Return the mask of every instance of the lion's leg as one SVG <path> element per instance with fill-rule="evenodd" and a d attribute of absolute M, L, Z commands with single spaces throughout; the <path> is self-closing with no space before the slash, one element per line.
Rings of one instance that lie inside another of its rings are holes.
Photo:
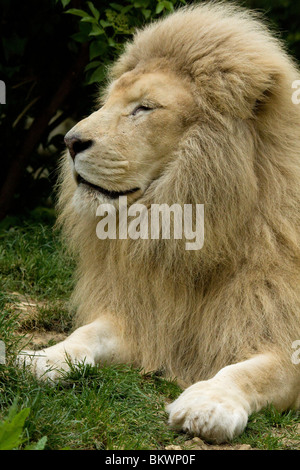
<path fill-rule="evenodd" d="M 55 380 L 61 376 L 60 370 L 68 370 L 70 362 L 75 363 L 82 362 L 93 365 L 100 362 L 111 363 L 124 361 L 125 355 L 125 348 L 112 323 L 108 318 L 99 319 L 89 324 L 76 329 L 72 334 L 63 341 L 51 347 L 38 351 L 22 351 L 18 358 L 18 363 L 28 365 L 35 374 L 40 378 Z"/>
<path fill-rule="evenodd" d="M 257 411 L 270 403 L 280 410 L 284 410 L 290 407 L 299 406 L 300 392 L 300 378 L 299 371 L 292 365 L 280 363 L 277 355 L 270 353 L 255 356 L 251 359 L 221 369 L 212 379 L 196 383 L 188 388 L 171 404 L 166 408 L 170 415 L 169 422 L 172 427 L 183 430 L 196 435 L 200 435 L 207 440 L 219 443 L 230 440 L 241 433 L 247 425 L 248 417 L 252 412 Z"/>

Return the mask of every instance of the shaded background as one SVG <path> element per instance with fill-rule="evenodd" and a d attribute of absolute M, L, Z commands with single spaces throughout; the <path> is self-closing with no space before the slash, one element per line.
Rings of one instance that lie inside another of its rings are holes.
<path fill-rule="evenodd" d="M 91 113 L 99 87 L 104 84 L 106 67 L 122 50 L 123 45 L 136 28 L 171 11 L 179 5 L 202 2 L 149 0 L 128 0 L 118 3 L 102 0 L 87 1 L 79 0 L 0 0 L 0 79 L 6 83 L 6 104 L 0 104 L 0 155 L 1 161 L 0 184 L 0 220 L 5 224 L 12 224 L 15 217 L 30 215 L 42 220 L 53 216 L 58 159 L 64 149 L 63 136 L 76 122 Z M 261 11 L 286 43 L 290 53 L 300 61 L 300 0 L 245 0 L 238 3 Z"/>

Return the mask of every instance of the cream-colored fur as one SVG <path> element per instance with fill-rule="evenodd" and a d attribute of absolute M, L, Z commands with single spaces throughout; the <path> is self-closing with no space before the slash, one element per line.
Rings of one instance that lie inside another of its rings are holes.
<path fill-rule="evenodd" d="M 66 365 L 64 354 L 74 361 L 83 360 L 92 363 L 129 361 L 147 370 L 162 369 L 168 377 L 177 377 L 187 388 L 175 402 L 168 406 L 170 425 L 218 442 L 230 439 L 244 430 L 250 413 L 272 403 L 281 410 L 300 405 L 300 366 L 292 362 L 293 342 L 300 339 L 300 263 L 299 240 L 300 218 L 300 107 L 292 103 L 292 84 L 299 76 L 299 72 L 280 44 L 253 14 L 224 3 L 214 3 L 181 10 L 137 33 L 110 71 L 110 81 L 101 99 L 103 107 L 75 126 L 70 135 L 93 141 L 92 145 L 77 155 L 73 164 L 69 156 L 64 157 L 61 172 L 59 211 L 68 244 L 78 258 L 77 284 L 72 299 L 77 311 L 78 329 L 62 343 L 38 353 L 30 362 L 37 374 L 55 379 Z M 154 203 L 205 204 L 205 240 L 203 250 L 186 251 L 184 240 L 99 240 L 96 235 L 96 207 L 102 202 L 118 202 L 75 182 L 78 173 L 92 184 L 116 191 L 139 189 L 128 196 L 129 205 L 136 201 L 149 207 Z"/>

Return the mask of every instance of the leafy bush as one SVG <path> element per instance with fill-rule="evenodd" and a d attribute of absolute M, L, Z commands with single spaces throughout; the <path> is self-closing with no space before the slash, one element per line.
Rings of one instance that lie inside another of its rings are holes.
<path fill-rule="evenodd" d="M 74 15 L 80 18 L 79 27 L 79 31 L 71 36 L 75 41 L 82 43 L 89 42 L 89 64 L 85 67 L 86 75 L 85 85 L 104 82 L 106 73 L 106 66 L 122 51 L 122 47 L 126 39 L 129 39 L 134 32 L 136 28 L 142 26 L 146 21 L 159 16 L 164 13 L 174 11 L 174 6 L 179 3 L 186 4 L 184 0 L 179 1 L 175 0 L 169 1 L 143 0 L 127 0 L 126 5 L 108 2 L 102 2 L 96 6 L 90 1 L 86 2 L 87 10 L 72 8 L 65 12 Z M 62 2 L 64 6 L 69 5 L 70 0 L 56 0 Z"/>

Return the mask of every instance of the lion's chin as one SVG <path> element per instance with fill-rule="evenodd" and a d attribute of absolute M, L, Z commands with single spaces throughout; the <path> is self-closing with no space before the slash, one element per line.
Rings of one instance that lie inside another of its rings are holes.
<path fill-rule="evenodd" d="M 107 195 L 100 192 L 84 185 L 79 185 L 74 192 L 73 199 L 72 203 L 75 210 L 78 214 L 83 215 L 95 218 L 97 209 L 101 204 L 109 204 L 119 210 L 119 197 L 112 198 Z M 138 199 L 144 192 L 140 189 L 133 193 L 127 195 L 127 201 L 129 205 Z"/>
<path fill-rule="evenodd" d="M 85 179 L 79 174 L 77 174 L 76 179 L 78 185 L 89 191 L 95 192 L 104 196 L 110 200 L 118 199 L 121 196 L 127 196 L 138 192 L 140 189 L 139 187 L 135 187 L 130 189 L 124 190 L 110 190 L 103 187 L 90 182 Z"/>

